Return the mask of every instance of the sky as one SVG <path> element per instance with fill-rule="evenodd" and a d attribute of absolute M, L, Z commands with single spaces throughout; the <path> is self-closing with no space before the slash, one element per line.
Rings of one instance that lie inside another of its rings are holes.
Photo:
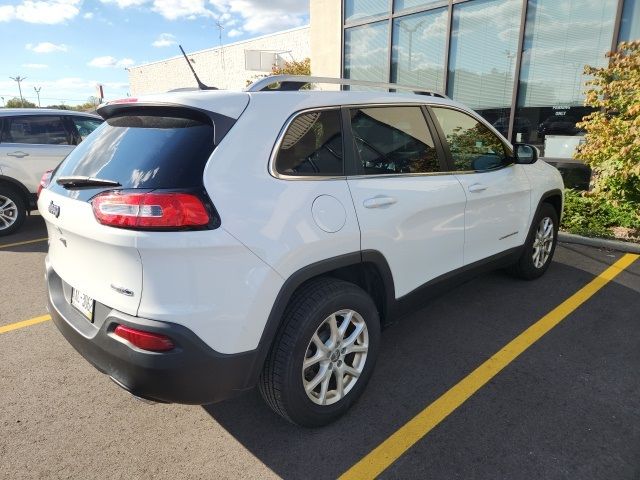
<path fill-rule="evenodd" d="M 9 77 L 27 77 L 21 84 L 24 98 L 38 104 L 35 88 L 40 88 L 40 101 L 42 106 L 64 103 L 74 105 L 86 102 L 89 96 L 96 96 L 95 84 L 102 83 L 106 100 L 125 97 L 128 92 L 128 67 L 179 55 L 178 43 L 188 52 L 219 46 L 219 33 L 218 22 L 223 26 L 221 41 L 225 44 L 307 24 L 309 20 L 309 0 L 7 0 L 0 0 L 0 95 L 5 101 L 18 96 L 18 83 Z"/>

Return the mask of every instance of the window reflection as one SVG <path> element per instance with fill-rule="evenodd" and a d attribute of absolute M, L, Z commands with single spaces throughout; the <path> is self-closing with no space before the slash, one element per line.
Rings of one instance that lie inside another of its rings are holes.
<path fill-rule="evenodd" d="M 583 106 L 586 76 L 583 72 L 585 65 L 606 66 L 605 52 L 610 50 L 617 0 L 568 0 L 561 2 L 554 0 L 530 0 L 527 15 L 524 46 L 523 50 L 517 116 L 525 119 L 534 127 L 529 131 L 518 132 L 513 140 L 531 143 L 537 146 L 545 157 L 563 158 L 572 156 L 576 146 L 583 140 L 583 133 L 575 124 L 591 110 Z"/>
<path fill-rule="evenodd" d="M 388 47 L 388 22 L 384 21 L 367 25 L 360 27 L 356 27 L 345 30 L 344 44 L 345 52 L 345 61 L 344 72 L 346 78 L 380 82 L 387 82 Z"/>
<path fill-rule="evenodd" d="M 354 138 L 364 174 L 368 175 L 383 174 L 426 173 L 437 172 L 441 170 L 434 143 L 426 123 L 422 110 L 418 107 L 379 107 L 373 108 L 355 109 L 351 111 L 351 122 Z"/>
<path fill-rule="evenodd" d="M 485 117 L 499 131 L 506 136 L 508 131 L 517 53 L 522 2 L 518 0 L 477 0 L 454 6 L 453 15 L 448 84 L 448 92 L 450 96 L 472 108 Z M 516 118 L 516 131 L 526 132 L 532 127 L 525 118 Z"/>
<path fill-rule="evenodd" d="M 640 0 L 624 0 L 624 6 L 620 28 L 619 41 L 631 41 L 640 39 Z"/>
<path fill-rule="evenodd" d="M 459 111 L 445 108 L 432 108 L 444 133 L 456 171 L 483 171 L 498 168 L 508 163 L 509 159 L 503 144 L 496 135 L 485 126 L 472 117 Z"/>
<path fill-rule="evenodd" d="M 398 18 L 394 21 L 393 30 L 393 44 L 391 74 L 392 82 L 408 85 L 413 85 L 442 92 L 444 91 L 444 63 L 448 12 L 446 7 L 427 12 Z"/>
<path fill-rule="evenodd" d="M 407 9 L 411 9 L 421 7 L 427 7 L 433 4 L 446 4 L 448 0 L 394 0 L 394 11 L 396 12 Z"/>
<path fill-rule="evenodd" d="M 339 110 L 328 110 L 307 113 L 300 115 L 294 119 L 284 136 L 281 144 L 276 163 L 276 168 L 279 173 L 290 175 L 303 175 L 307 176 L 320 175 L 330 176 L 343 174 L 342 138 Z"/>
<path fill-rule="evenodd" d="M 368 17 L 389 13 L 389 4 L 388 0 L 345 0 L 345 21 L 355 21 L 367 18 Z"/>

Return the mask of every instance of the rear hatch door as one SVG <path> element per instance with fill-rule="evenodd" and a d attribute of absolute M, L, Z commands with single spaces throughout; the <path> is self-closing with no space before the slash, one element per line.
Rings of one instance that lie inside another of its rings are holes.
<path fill-rule="evenodd" d="M 68 285 L 95 300 L 130 315 L 136 315 L 143 290 L 143 266 L 138 248 L 141 239 L 151 236 L 161 237 L 165 232 L 161 230 L 125 228 L 103 225 L 96 219 L 91 201 L 99 194 L 115 191 L 121 193 L 168 192 L 190 192 L 208 201 L 202 180 L 204 168 L 215 147 L 235 122 L 235 118 L 182 105 L 123 104 L 110 106 L 102 111 L 107 119 L 71 153 L 53 174 L 49 187 L 42 190 L 38 203 L 41 214 L 45 220 L 49 236 L 49 264 Z M 111 185 L 79 184 L 63 184 L 70 177 L 96 178 L 111 181 Z M 237 113 L 238 117 L 247 105 L 247 97 L 238 102 Z M 216 228 L 211 225 L 202 228 Z"/>

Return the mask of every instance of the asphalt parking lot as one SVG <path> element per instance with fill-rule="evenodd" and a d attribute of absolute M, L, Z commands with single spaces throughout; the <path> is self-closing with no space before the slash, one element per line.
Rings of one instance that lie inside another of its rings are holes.
<path fill-rule="evenodd" d="M 35 478 L 121 479 L 145 478 L 335 478 L 348 471 L 365 456 L 513 340 L 624 256 L 620 253 L 562 244 L 545 278 L 532 282 L 515 281 L 501 271 L 487 274 L 470 281 L 431 301 L 426 308 L 383 331 L 381 356 L 370 385 L 358 404 L 343 419 L 323 429 L 305 430 L 288 424 L 267 409 L 256 390 L 236 399 L 211 406 L 148 405 L 135 400 L 94 369 L 69 346 L 49 320 L 0 333 L 0 479 Z M 399 451 L 379 451 L 389 464 L 379 478 L 460 479 L 640 479 L 640 263 L 638 259 L 567 315 L 560 322 L 462 402 L 423 436 Z M 30 217 L 21 233 L 0 239 L 0 328 L 46 314 L 43 276 L 46 245 L 43 222 L 37 215 Z"/>

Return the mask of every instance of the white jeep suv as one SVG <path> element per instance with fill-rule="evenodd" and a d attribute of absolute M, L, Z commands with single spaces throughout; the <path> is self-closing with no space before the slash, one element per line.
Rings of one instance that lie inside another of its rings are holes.
<path fill-rule="evenodd" d="M 488 268 L 507 267 L 520 278 L 533 279 L 545 273 L 553 256 L 563 201 L 563 184 L 558 170 L 537 159 L 536 149 L 527 145 L 511 146 L 493 127 L 471 110 L 441 95 L 363 91 L 320 91 L 300 89 L 314 78 L 281 76 L 261 80 L 242 92 L 218 91 L 177 92 L 107 103 L 98 110 L 106 121 L 65 159 L 39 197 L 39 209 L 47 224 L 50 244 L 46 264 L 50 314 L 62 334 L 88 361 L 134 395 L 153 401 L 198 404 L 217 402 L 258 385 L 271 409 L 298 425 L 315 426 L 328 423 L 344 413 L 363 392 L 379 353 L 380 328 L 419 306 L 445 284 Z M 363 84 L 335 78 L 334 83 Z"/>
<path fill-rule="evenodd" d="M 0 109 L 0 236 L 9 235 L 19 229 L 25 219 L 28 212 L 36 208 L 36 199 L 39 183 L 44 173 L 53 169 L 87 136 L 102 123 L 102 119 L 94 114 L 63 110 L 25 108 L 23 109 Z"/>

